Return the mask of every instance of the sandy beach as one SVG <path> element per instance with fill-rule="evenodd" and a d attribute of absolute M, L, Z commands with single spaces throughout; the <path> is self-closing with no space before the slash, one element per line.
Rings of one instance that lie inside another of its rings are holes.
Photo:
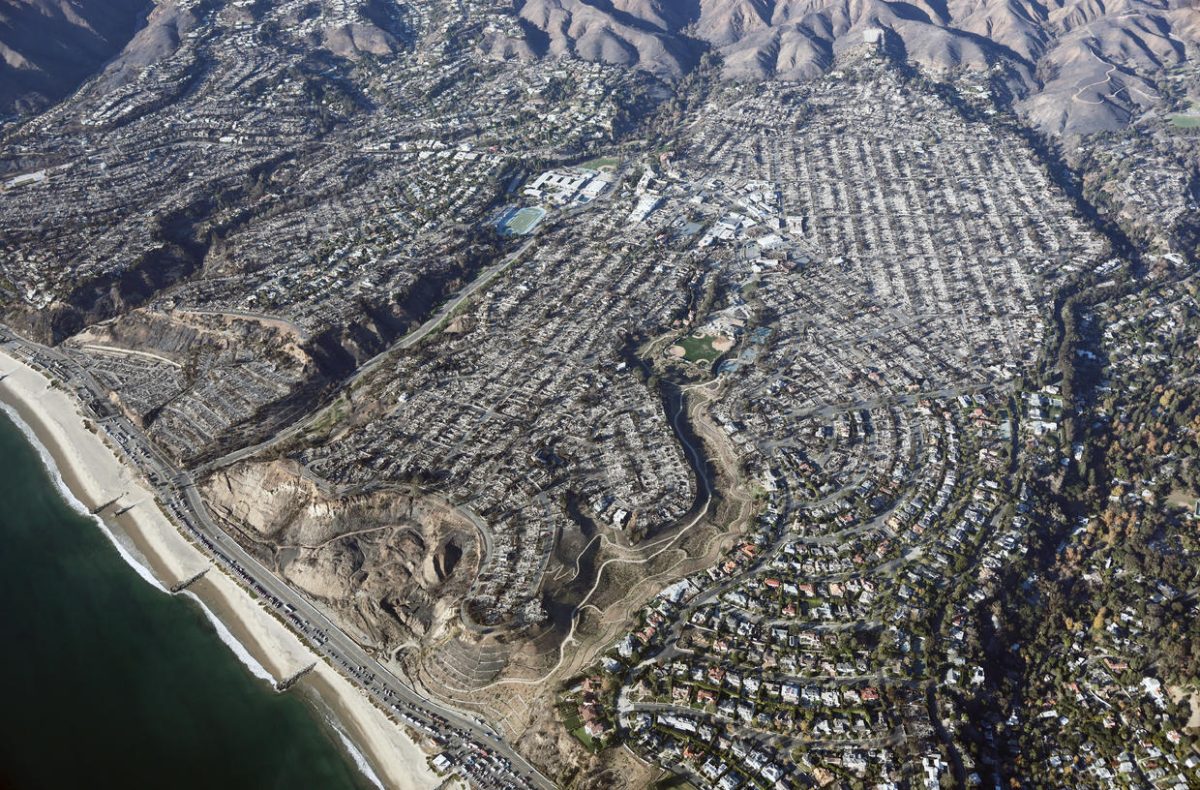
<path fill-rule="evenodd" d="M 165 590 L 209 568 L 206 575 L 187 589 L 225 629 L 221 636 L 263 682 L 287 679 L 315 663 L 315 668 L 297 684 L 331 719 L 335 728 L 349 737 L 358 761 L 365 759 L 364 771 L 387 787 L 408 790 L 436 787 L 441 781 L 432 770 L 422 749 L 348 680 L 334 670 L 179 532 L 158 506 L 148 485 L 102 438 L 103 433 L 83 417 L 73 396 L 55 387 L 42 374 L 0 348 L 0 397 L 34 434 L 72 495 L 89 511 L 117 500 L 113 509 L 134 506 L 121 515 L 103 519 L 119 549 L 146 579 Z"/>

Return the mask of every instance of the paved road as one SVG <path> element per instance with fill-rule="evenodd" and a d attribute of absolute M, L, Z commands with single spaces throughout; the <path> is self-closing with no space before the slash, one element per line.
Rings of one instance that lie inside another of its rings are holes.
<path fill-rule="evenodd" d="M 555 785 L 535 769 L 483 721 L 422 696 L 375 659 L 290 586 L 246 552 L 213 521 L 189 473 L 177 469 L 128 419 L 117 413 L 96 414 L 96 420 L 139 469 L 180 524 L 195 535 L 217 562 L 245 587 L 267 601 L 300 637 L 385 709 L 396 713 L 409 725 L 433 735 L 446 751 L 470 771 L 473 785 L 485 787 L 523 786 L 549 790 Z M 0 341 L 18 347 L 43 368 L 47 362 L 55 364 L 55 378 L 65 379 L 70 390 L 84 389 L 99 403 L 107 403 L 107 392 L 88 372 L 57 351 L 23 340 L 0 329 Z"/>
<path fill-rule="evenodd" d="M 440 327 L 459 307 L 476 293 L 491 284 L 493 280 L 533 246 L 536 237 L 530 237 L 517 250 L 483 270 L 479 275 L 436 311 L 429 319 L 388 348 L 370 359 L 357 369 L 341 386 L 340 390 L 344 392 L 389 360 L 398 352 L 412 348 Z M 255 455 L 271 447 L 300 435 L 319 419 L 327 407 L 318 410 L 285 427 L 264 441 L 231 452 L 197 468 L 196 472 L 201 475 L 228 466 Z"/>
<path fill-rule="evenodd" d="M 420 326 L 360 366 L 339 388 L 343 393 L 390 359 L 397 352 L 412 348 L 438 329 L 457 309 L 479 291 L 487 287 L 536 243 L 537 233 L 529 236 L 519 248 L 482 271 L 450 300 L 445 303 Z M 313 413 L 280 430 L 273 436 L 257 444 L 234 451 L 197 468 L 197 475 L 228 466 L 301 434 L 325 413 L 325 409 L 319 409 Z M 624 169 L 615 174 L 612 184 L 601 195 L 585 204 L 568 207 L 547 215 L 542 221 L 543 226 L 550 219 L 566 219 L 575 217 L 603 205 L 618 191 L 626 176 Z"/>
<path fill-rule="evenodd" d="M 423 696 L 383 666 L 294 589 L 242 549 L 240 545 L 213 521 L 190 473 L 177 467 L 133 424 L 121 414 L 97 414 L 97 420 L 147 478 L 180 525 L 193 533 L 219 563 L 246 587 L 268 601 L 287 624 L 314 649 L 388 711 L 393 710 L 408 724 L 432 734 L 470 777 L 474 786 L 554 788 L 554 784 L 529 764 L 483 720 Z M 490 284 L 535 244 L 535 234 L 513 252 L 488 267 L 412 332 L 364 364 L 342 385 L 343 392 L 392 358 L 396 352 L 412 348 L 441 327 L 463 303 Z M 27 354 L 66 372 L 70 389 L 84 389 L 99 404 L 108 404 L 108 391 L 77 363 L 55 350 L 26 341 L 0 325 L 0 340 L 22 348 Z M 301 433 L 325 411 L 321 410 L 286 427 L 261 443 L 237 450 L 194 470 L 200 475 L 236 462 Z M 617 191 L 625 175 L 622 171 L 603 195 L 587 204 L 561 211 L 562 218 L 573 217 L 604 203 Z M 490 537 L 476 516 L 472 521 L 481 528 L 486 546 Z"/>

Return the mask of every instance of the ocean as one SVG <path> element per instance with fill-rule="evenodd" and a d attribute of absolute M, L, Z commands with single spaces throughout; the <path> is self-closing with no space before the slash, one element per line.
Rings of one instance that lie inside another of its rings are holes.
<path fill-rule="evenodd" d="M 72 508 L 55 485 L 35 449 L 7 416 L 0 412 L 0 790 L 114 788 L 339 790 L 372 787 L 321 712 L 297 690 L 280 694 L 230 651 L 198 602 L 186 596 L 172 596 L 147 581 L 121 555 L 93 518 Z"/>

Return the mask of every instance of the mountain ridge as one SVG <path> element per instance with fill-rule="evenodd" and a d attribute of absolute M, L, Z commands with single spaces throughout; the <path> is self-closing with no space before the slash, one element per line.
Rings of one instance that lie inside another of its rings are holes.
<path fill-rule="evenodd" d="M 102 4 L 89 0 L 0 0 L 0 115 L 15 113 L 25 114 L 43 109 L 62 99 L 123 49 L 132 40 L 146 15 L 155 7 L 146 0 L 109 0 Z"/>
<path fill-rule="evenodd" d="M 546 39 L 545 52 L 641 68 L 667 79 L 679 78 L 707 47 L 724 58 L 723 76 L 733 80 L 805 80 L 832 68 L 835 53 L 862 43 L 866 31 L 880 29 L 906 58 L 936 72 L 1008 66 L 1013 78 L 1012 92 L 1020 98 L 1019 106 L 1044 132 L 1085 133 L 1118 129 L 1157 103 L 1154 75 L 1185 60 L 1200 38 L 1200 11 L 1194 2 L 1142 0 L 1046 0 L 916 0 L 907 3 L 884 0 L 703 0 L 672 5 L 670 13 L 651 0 L 625 0 L 619 5 L 581 0 L 527 0 L 517 5 L 520 18 Z"/>

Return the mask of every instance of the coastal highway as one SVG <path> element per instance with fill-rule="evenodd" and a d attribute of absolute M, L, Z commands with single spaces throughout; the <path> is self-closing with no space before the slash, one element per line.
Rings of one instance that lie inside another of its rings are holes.
<path fill-rule="evenodd" d="M 108 406 L 108 393 L 86 370 L 58 351 L 27 341 L 0 327 L 0 340 L 19 356 L 65 384 L 70 392 L 87 394 L 93 401 L 80 404 L 86 410 L 93 409 L 96 421 L 150 483 L 171 515 L 206 548 L 214 560 L 246 589 L 267 601 L 277 613 L 314 651 L 363 690 L 385 710 L 396 715 L 413 729 L 424 731 L 441 745 L 445 754 L 475 787 L 528 787 L 550 790 L 556 786 L 523 758 L 486 723 L 421 695 L 381 664 L 294 589 L 255 559 L 213 521 L 190 474 L 174 466 L 132 422 Z M 104 413 L 98 413 L 93 404 L 99 404 Z"/>
<path fill-rule="evenodd" d="M 527 787 L 549 790 L 556 785 L 531 765 L 482 720 L 425 697 L 388 670 L 290 586 L 241 548 L 212 518 L 195 485 L 194 477 L 165 457 L 140 429 L 109 405 L 109 392 L 75 361 L 57 351 L 26 340 L 0 325 L 0 341 L 20 350 L 26 359 L 68 385 L 69 392 L 86 393 L 84 410 L 96 403 L 96 419 L 151 485 L 178 525 L 192 534 L 217 562 L 246 588 L 267 600 L 285 622 L 314 650 L 386 710 L 394 713 L 407 725 L 430 735 L 474 787 Z M 464 303 L 492 283 L 535 245 L 539 234 L 532 234 L 515 250 L 482 271 L 418 327 L 368 361 L 341 385 L 342 393 L 398 353 L 415 346 L 440 329 Z M 323 412 L 319 411 L 282 429 L 267 440 L 228 454 L 195 470 L 199 474 L 228 465 L 302 433 Z M 615 174 L 612 185 L 591 202 L 561 210 L 560 219 L 572 218 L 607 202 L 618 190 L 626 175 L 623 169 Z M 464 511 L 480 530 L 486 546 L 490 533 L 474 514 Z"/>
<path fill-rule="evenodd" d="M 265 595 L 287 613 L 285 617 L 315 651 L 328 657 L 333 665 L 353 680 L 384 709 L 408 713 L 430 732 L 459 733 L 457 739 L 462 749 L 468 734 L 477 746 L 496 752 L 505 758 L 511 771 L 526 784 L 539 788 L 553 788 L 554 784 L 540 774 L 502 740 L 492 728 L 457 711 L 446 708 L 420 695 L 385 668 L 308 601 L 242 549 L 231 537 L 212 522 L 194 483 L 186 473 L 179 473 L 173 481 L 205 528 L 201 531 L 213 541 L 213 546 L 232 559 L 235 575 L 261 595 Z"/>

